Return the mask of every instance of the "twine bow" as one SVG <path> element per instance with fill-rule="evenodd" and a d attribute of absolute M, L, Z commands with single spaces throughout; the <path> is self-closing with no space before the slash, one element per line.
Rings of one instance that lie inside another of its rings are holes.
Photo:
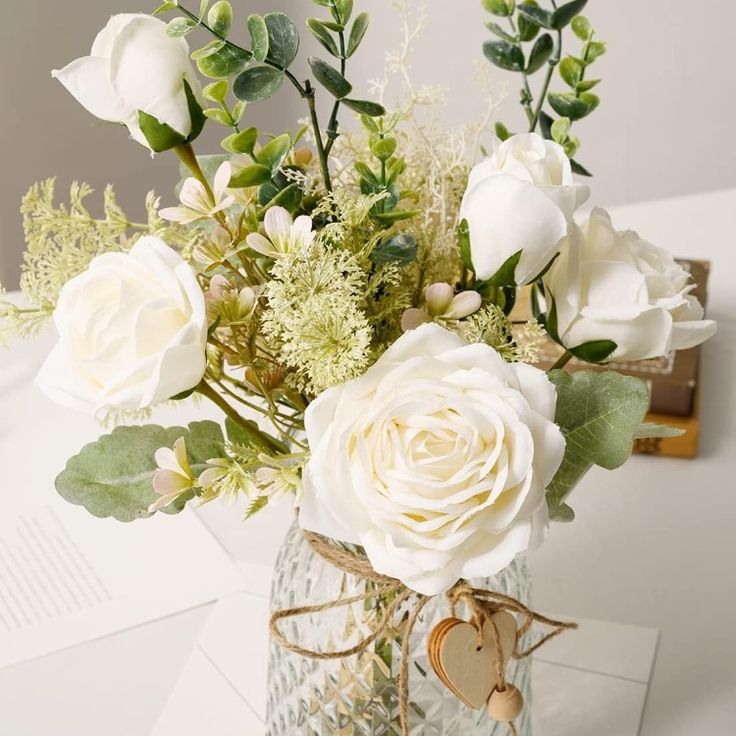
<path fill-rule="evenodd" d="M 409 736 L 409 648 L 411 635 L 421 611 L 432 598 L 409 589 L 397 579 L 377 573 L 366 558 L 335 546 L 321 536 L 304 531 L 305 538 L 315 552 L 339 570 L 375 584 L 362 593 L 351 597 L 340 597 L 331 601 L 279 610 L 272 613 L 269 623 L 270 633 L 277 644 L 287 651 L 315 660 L 332 660 L 346 658 L 363 652 L 386 631 L 393 620 L 394 615 L 404 604 L 413 599 L 406 623 L 405 633 L 402 638 L 399 677 L 399 715 L 402 736 Z M 391 595 L 391 600 L 369 634 L 350 647 L 341 650 L 325 651 L 312 650 L 288 639 L 279 628 L 279 623 L 283 620 L 326 611 Z M 457 606 L 462 602 L 467 605 L 482 628 L 483 621 L 499 611 L 507 611 L 522 617 L 513 656 L 517 660 L 529 656 L 548 641 L 566 630 L 577 628 L 577 624 L 554 620 L 533 611 L 516 599 L 497 592 L 471 586 L 462 579 L 447 592 L 452 615 L 456 615 Z M 522 638 L 536 622 L 553 628 L 531 646 L 521 651 L 519 645 Z M 505 670 L 499 634 L 494 623 L 492 629 L 496 651 L 497 672 L 501 690 L 506 687 Z M 509 723 L 512 734 L 516 733 L 514 725 Z"/>

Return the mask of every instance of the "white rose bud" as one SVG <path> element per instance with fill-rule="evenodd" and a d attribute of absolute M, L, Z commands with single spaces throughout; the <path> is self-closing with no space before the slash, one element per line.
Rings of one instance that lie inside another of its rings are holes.
<path fill-rule="evenodd" d="M 195 387 L 204 375 L 208 324 L 205 309 L 205 300 L 194 271 L 180 256 L 160 239 L 148 236 L 140 239 L 129 253 L 106 253 L 94 259 L 88 269 L 67 283 L 62 290 L 53 317 L 60 339 L 40 371 L 36 381 L 49 397 L 65 406 L 93 413 L 105 408 L 139 409 L 163 401 Z"/>
<path fill-rule="evenodd" d="M 367 372 L 357 379 L 324 391 L 306 410 L 306 429 L 312 456 L 305 470 L 299 520 L 303 528 L 349 543 L 362 545 L 376 571 L 399 579 L 409 587 L 426 595 L 441 594 L 459 579 L 490 576 L 505 568 L 516 556 L 542 541 L 547 525 L 545 490 L 561 463 L 565 442 L 554 420 L 557 392 L 545 373 L 526 364 L 508 364 L 490 347 L 483 344 L 469 345 L 453 333 L 435 324 L 425 324 L 399 338 Z"/>
<path fill-rule="evenodd" d="M 642 239 L 633 231 L 617 232 L 607 211 L 595 208 L 586 224 L 571 231 L 567 246 L 544 279 L 550 311 L 554 305 L 554 321 L 550 326 L 565 347 L 586 358 L 586 344 L 602 341 L 615 342 L 616 348 L 602 359 L 609 360 L 634 361 L 663 356 L 674 350 L 690 348 L 701 343 L 716 332 L 716 323 L 711 320 L 703 320 L 703 308 L 691 292 L 694 287 L 687 272 L 673 258 L 669 252 Z"/>
<path fill-rule="evenodd" d="M 503 142 L 496 140 L 494 155 L 474 168 L 471 173 L 459 216 L 468 222 L 472 263 L 478 280 L 493 280 L 498 287 L 529 284 L 544 270 L 559 251 L 561 241 L 566 235 L 574 212 L 589 196 L 589 187 L 574 183 L 570 162 L 560 145 L 532 133 L 515 135 Z"/>
<path fill-rule="evenodd" d="M 189 58 L 189 48 L 185 39 L 167 36 L 165 23 L 146 14 L 122 14 L 113 16 L 94 41 L 90 56 L 83 57 L 52 73 L 87 110 L 102 120 L 126 125 L 135 140 L 156 152 L 178 145 L 197 136 L 203 123 L 200 109 L 193 120 L 192 109 L 200 106 L 201 88 Z M 140 111 L 152 118 L 143 120 Z"/>

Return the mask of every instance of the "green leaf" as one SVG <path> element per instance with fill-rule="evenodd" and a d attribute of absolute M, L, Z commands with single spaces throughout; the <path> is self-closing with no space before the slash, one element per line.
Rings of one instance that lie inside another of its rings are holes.
<path fill-rule="evenodd" d="M 317 18 L 308 18 L 307 25 L 312 34 L 332 56 L 339 57 L 340 53 L 336 42 L 332 34 L 323 21 Z"/>
<path fill-rule="evenodd" d="M 206 119 L 202 109 L 187 80 L 183 82 L 191 123 L 191 129 L 186 142 L 192 142 L 200 135 L 206 122 Z"/>
<path fill-rule="evenodd" d="M 561 505 L 549 508 L 549 515 L 551 520 L 561 523 L 572 523 L 575 519 L 575 511 L 568 505 L 563 503 Z"/>
<path fill-rule="evenodd" d="M 552 13 L 537 6 L 538 5 L 523 4 L 518 7 L 519 14 L 538 26 L 548 29 L 552 29 Z"/>
<path fill-rule="evenodd" d="M 570 119 L 562 117 L 555 121 L 551 126 L 551 135 L 553 140 L 561 145 L 567 140 L 571 124 Z"/>
<path fill-rule="evenodd" d="M 588 91 L 596 86 L 600 83 L 601 79 L 595 79 L 591 80 L 583 80 L 577 83 L 575 87 L 577 92 L 584 92 Z"/>
<path fill-rule="evenodd" d="M 243 70 L 251 59 L 253 55 L 246 51 L 222 42 L 215 42 L 205 47 L 206 53 L 199 56 L 193 56 L 201 73 L 207 77 L 216 79 L 234 76 Z"/>
<path fill-rule="evenodd" d="M 397 140 L 392 137 L 386 137 L 376 141 L 371 147 L 372 152 L 380 161 L 388 161 L 395 153 L 397 146 Z"/>
<path fill-rule="evenodd" d="M 285 76 L 281 70 L 267 65 L 254 65 L 242 72 L 235 80 L 233 86 L 233 92 L 238 99 L 248 102 L 256 102 L 264 100 L 276 94 L 281 87 Z"/>
<path fill-rule="evenodd" d="M 209 119 L 213 120 L 227 127 L 232 127 L 233 122 L 231 116 L 224 110 L 217 108 L 211 108 L 204 111 L 204 115 Z"/>
<path fill-rule="evenodd" d="M 183 17 L 177 17 L 169 21 L 166 27 L 166 34 L 170 37 L 184 37 L 193 31 L 197 27 L 197 23 L 191 19 Z"/>
<path fill-rule="evenodd" d="M 208 24 L 217 35 L 223 38 L 227 38 L 231 30 L 233 18 L 233 12 L 231 4 L 226 0 L 218 0 L 210 9 L 208 15 Z"/>
<path fill-rule="evenodd" d="M 527 73 L 532 74 L 539 70 L 549 59 L 554 49 L 554 44 L 551 34 L 545 33 L 537 39 L 532 49 L 527 66 Z"/>
<path fill-rule="evenodd" d="M 649 393 L 646 385 L 642 380 L 612 372 L 579 371 L 571 374 L 555 369 L 548 374 L 557 389 L 557 405 L 555 421 L 560 427 L 566 440 L 566 448 L 561 466 L 547 489 L 547 499 L 551 510 L 560 508 L 577 483 L 594 464 L 607 469 L 619 468 L 631 454 L 635 436 L 641 425 L 649 406 Z"/>
<path fill-rule="evenodd" d="M 349 95 L 352 90 L 352 86 L 342 74 L 335 68 L 320 59 L 316 57 L 309 57 L 308 62 L 317 81 L 331 94 L 339 100 Z"/>
<path fill-rule="evenodd" d="M 385 108 L 381 105 L 372 101 L 344 98 L 343 103 L 352 110 L 362 115 L 366 115 L 370 117 L 381 117 L 386 113 Z"/>
<path fill-rule="evenodd" d="M 594 41 L 589 44 L 585 59 L 586 63 L 590 64 L 606 53 L 606 42 Z"/>
<path fill-rule="evenodd" d="M 273 173 L 277 172 L 291 147 L 291 140 L 289 134 L 283 134 L 274 138 L 270 141 L 257 152 L 256 157 L 259 164 L 270 168 Z"/>
<path fill-rule="evenodd" d="M 509 16 L 511 12 L 505 0 L 481 0 L 483 6 L 485 10 L 495 15 L 503 17 Z"/>
<path fill-rule="evenodd" d="M 365 164 L 361 162 L 357 161 L 354 164 L 355 169 L 363 180 L 368 182 L 373 185 L 379 186 L 380 182 L 374 172 Z"/>
<path fill-rule="evenodd" d="M 523 14 L 519 13 L 517 20 L 517 24 L 519 39 L 522 42 L 528 42 L 534 39 L 540 30 L 540 26 L 532 21 L 529 17 Z M 525 0 L 521 5 L 536 7 L 537 4 L 536 0 Z"/>
<path fill-rule="evenodd" d="M 269 500 L 269 496 L 259 496 L 250 502 L 243 517 L 246 522 L 251 519 L 268 505 Z"/>
<path fill-rule="evenodd" d="M 369 14 L 364 12 L 358 15 L 352 25 L 348 41 L 346 55 L 349 58 L 354 54 L 360 45 L 364 37 L 369 25 Z"/>
<path fill-rule="evenodd" d="M 163 152 L 184 144 L 187 139 L 167 124 L 161 123 L 154 117 L 142 111 L 138 111 L 138 122 L 142 132 L 147 141 L 149 146 L 153 152 L 158 153 Z"/>
<path fill-rule="evenodd" d="M 210 421 L 191 423 L 188 428 L 179 427 L 165 428 L 153 425 L 141 426 L 121 426 L 82 449 L 79 454 L 69 460 L 65 469 L 56 479 L 56 489 L 65 500 L 84 507 L 93 515 L 102 518 L 111 517 L 124 522 L 149 517 L 148 508 L 159 496 L 153 491 L 152 482 L 156 470 L 155 451 L 163 447 L 172 447 L 179 438 L 184 438 L 192 471 L 195 475 L 202 470 L 208 459 L 224 455 L 224 438 L 219 424 Z M 183 508 L 182 503 L 162 510 L 168 513 L 176 513 Z"/>
<path fill-rule="evenodd" d="M 281 206 L 293 213 L 299 207 L 302 197 L 302 191 L 297 183 L 293 183 L 279 191 L 265 203 L 265 207 Z M 269 186 L 267 183 L 262 189 Z"/>
<path fill-rule="evenodd" d="M 464 266 L 470 271 L 474 271 L 471 252 L 471 246 L 469 226 L 467 220 L 463 219 L 458 227 L 457 233 L 459 249 Z"/>
<path fill-rule="evenodd" d="M 572 19 L 571 27 L 576 36 L 583 42 L 587 42 L 591 37 L 593 33 L 593 29 L 591 23 L 585 16 L 578 15 Z"/>
<path fill-rule="evenodd" d="M 569 352 L 578 359 L 591 363 L 602 363 L 606 361 L 619 346 L 614 342 L 609 340 L 596 340 L 587 342 L 573 348 L 569 348 Z"/>
<path fill-rule="evenodd" d="M 560 7 L 553 12 L 551 20 L 553 28 L 557 30 L 561 30 L 567 26 L 572 20 L 577 15 L 581 12 L 587 3 L 587 0 L 573 0 Z"/>
<path fill-rule="evenodd" d="M 177 9 L 177 2 L 172 2 L 168 0 L 164 2 L 151 13 L 152 16 L 155 17 Z"/>
<path fill-rule="evenodd" d="M 253 164 L 243 168 L 232 176 L 228 186 L 231 188 L 244 188 L 262 185 L 271 179 L 272 173 L 271 168 L 260 164 Z"/>
<path fill-rule="evenodd" d="M 598 97 L 591 93 L 583 93 L 578 97 L 571 93 L 549 93 L 548 98 L 551 107 L 561 116 L 568 117 L 572 122 L 583 118 L 595 110 L 600 101 Z"/>
<path fill-rule="evenodd" d="M 570 160 L 572 172 L 579 175 L 588 177 L 592 177 L 593 175 L 591 172 L 578 162 L 575 160 Z"/>
<path fill-rule="evenodd" d="M 495 123 L 495 133 L 498 138 L 502 141 L 507 140 L 512 135 L 506 126 L 500 122 Z"/>
<path fill-rule="evenodd" d="M 229 86 L 227 81 L 223 79 L 205 86 L 203 90 L 203 96 L 207 99 L 214 102 L 223 102 L 226 98 L 229 90 Z"/>
<path fill-rule="evenodd" d="M 575 89 L 577 85 L 582 79 L 584 72 L 584 66 L 579 60 L 569 55 L 560 62 L 559 71 L 562 78 L 569 86 Z"/>
<path fill-rule="evenodd" d="M 335 7 L 337 11 L 337 16 L 336 20 L 344 25 L 348 22 L 352 14 L 354 4 L 353 0 L 335 0 Z"/>
<path fill-rule="evenodd" d="M 264 16 L 269 38 L 269 46 L 268 59 L 285 71 L 296 57 L 299 47 L 299 36 L 296 26 L 290 18 L 282 12 L 268 14 Z"/>
<path fill-rule="evenodd" d="M 524 70 L 525 61 L 523 52 L 520 47 L 505 41 L 499 40 L 497 41 L 486 41 L 483 45 L 483 52 L 487 59 L 497 66 L 506 70 L 519 72 Z"/>
<path fill-rule="evenodd" d="M 682 436 L 687 433 L 684 429 L 676 428 L 660 424 L 645 422 L 640 425 L 635 434 L 635 439 L 664 438 L 674 438 Z"/>
<path fill-rule="evenodd" d="M 495 22 L 488 22 L 484 25 L 495 35 L 504 40 L 510 43 L 516 43 L 516 38 L 510 34 Z"/>
<path fill-rule="evenodd" d="M 248 17 L 247 23 L 251 39 L 252 51 L 255 60 L 259 63 L 263 63 L 268 56 L 269 48 L 269 36 L 267 27 L 264 19 L 261 15 L 253 14 Z"/>
<path fill-rule="evenodd" d="M 515 271 L 521 257 L 523 251 L 519 250 L 507 259 L 498 271 L 486 282 L 492 286 L 505 287 L 516 285 L 515 276 Z"/>
<path fill-rule="evenodd" d="M 400 233 L 378 244 L 370 254 L 370 259 L 373 263 L 380 264 L 394 263 L 401 266 L 408 265 L 416 260 L 418 249 L 417 241 L 412 235 L 405 233 Z"/>
<path fill-rule="evenodd" d="M 254 126 L 245 130 L 232 135 L 222 141 L 223 148 L 234 153 L 245 153 L 252 156 L 258 136 L 258 131 Z"/>

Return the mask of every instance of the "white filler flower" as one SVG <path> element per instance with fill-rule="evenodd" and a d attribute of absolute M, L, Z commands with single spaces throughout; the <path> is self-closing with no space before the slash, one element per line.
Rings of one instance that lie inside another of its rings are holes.
<path fill-rule="evenodd" d="M 194 95 L 200 97 L 200 86 L 189 57 L 189 48 L 185 39 L 167 36 L 165 23 L 146 14 L 121 14 L 112 16 L 105 28 L 97 35 L 89 56 L 76 59 L 63 68 L 52 73 L 87 110 L 102 120 L 126 125 L 134 139 L 146 147 L 150 146 L 139 125 L 139 111 L 143 111 L 185 138 L 192 133 L 191 113 L 184 82 L 188 83 Z"/>
<path fill-rule="evenodd" d="M 60 338 L 37 377 L 37 383 L 50 398 L 72 408 L 95 413 L 106 408 L 138 409 L 166 400 L 196 386 L 204 374 L 207 331 L 205 300 L 194 271 L 175 251 L 158 238 L 147 235 L 139 240 L 129 253 L 106 253 L 94 259 L 88 269 L 67 283 L 62 290 L 53 318 Z"/>
<path fill-rule="evenodd" d="M 550 328 L 555 329 L 562 344 L 572 351 L 584 344 L 603 340 L 615 343 L 616 347 L 607 360 L 634 361 L 662 356 L 673 350 L 689 348 L 701 343 L 716 333 L 716 322 L 703 319 L 703 307 L 689 292 L 695 287 L 688 274 L 666 250 L 642 239 L 633 231 L 618 232 L 604 209 L 595 209 L 584 226 L 573 230 L 563 251 L 544 280 L 551 308 L 553 299 L 556 318 Z"/>
<path fill-rule="evenodd" d="M 435 324 L 425 324 L 399 338 L 363 376 L 325 391 L 307 408 L 306 429 L 312 454 L 304 473 L 299 522 L 303 528 L 345 542 L 363 545 L 376 571 L 398 578 L 412 589 L 431 596 L 449 589 L 458 579 L 493 575 L 508 565 L 516 555 L 541 542 L 548 523 L 545 489 L 560 465 L 564 451 L 564 438 L 554 422 L 556 391 L 544 372 L 525 364 L 508 364 L 488 345 L 466 343 L 455 334 Z"/>
<path fill-rule="evenodd" d="M 460 218 L 468 221 L 472 262 L 477 277 L 481 280 L 500 278 L 498 286 L 529 284 L 544 270 L 559 251 L 561 241 L 567 233 L 574 212 L 589 196 L 589 187 L 574 183 L 570 162 L 559 144 L 530 133 L 516 135 L 503 142 L 496 140 L 494 155 L 473 168 L 461 207 Z M 507 274 L 499 273 L 508 262 L 512 267 Z"/>

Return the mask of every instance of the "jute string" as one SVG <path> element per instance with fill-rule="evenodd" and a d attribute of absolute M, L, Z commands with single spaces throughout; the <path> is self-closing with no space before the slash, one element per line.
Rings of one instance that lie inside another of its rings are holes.
<path fill-rule="evenodd" d="M 401 658 L 399 672 L 399 715 L 402 736 L 409 736 L 409 651 L 410 637 L 423 608 L 432 598 L 409 589 L 397 579 L 377 573 L 366 558 L 338 547 L 319 535 L 303 532 L 311 548 L 326 561 L 343 572 L 374 584 L 358 595 L 338 598 L 327 602 L 284 609 L 273 612 L 269 622 L 270 633 L 277 644 L 286 650 L 308 658 L 323 660 L 341 659 L 363 652 L 386 631 L 393 621 L 395 613 L 407 602 L 412 599 L 401 646 Z M 459 581 L 446 593 L 452 615 L 456 616 L 458 604 L 463 603 L 471 610 L 478 625 L 480 642 L 484 621 L 490 618 L 496 656 L 498 691 L 506 688 L 505 665 L 499 632 L 492 620 L 492 615 L 500 611 L 507 611 L 521 617 L 513 658 L 524 659 L 563 631 L 577 628 L 577 624 L 555 620 L 533 611 L 516 599 L 494 591 L 472 587 L 465 581 Z M 375 599 L 379 600 L 387 597 L 391 598 L 369 634 L 349 648 L 327 651 L 309 649 L 287 638 L 278 626 L 282 620 L 318 613 Z M 550 627 L 550 631 L 528 648 L 519 650 L 521 639 L 531 629 L 535 622 Z M 513 723 L 508 723 L 512 736 L 518 734 Z"/>

